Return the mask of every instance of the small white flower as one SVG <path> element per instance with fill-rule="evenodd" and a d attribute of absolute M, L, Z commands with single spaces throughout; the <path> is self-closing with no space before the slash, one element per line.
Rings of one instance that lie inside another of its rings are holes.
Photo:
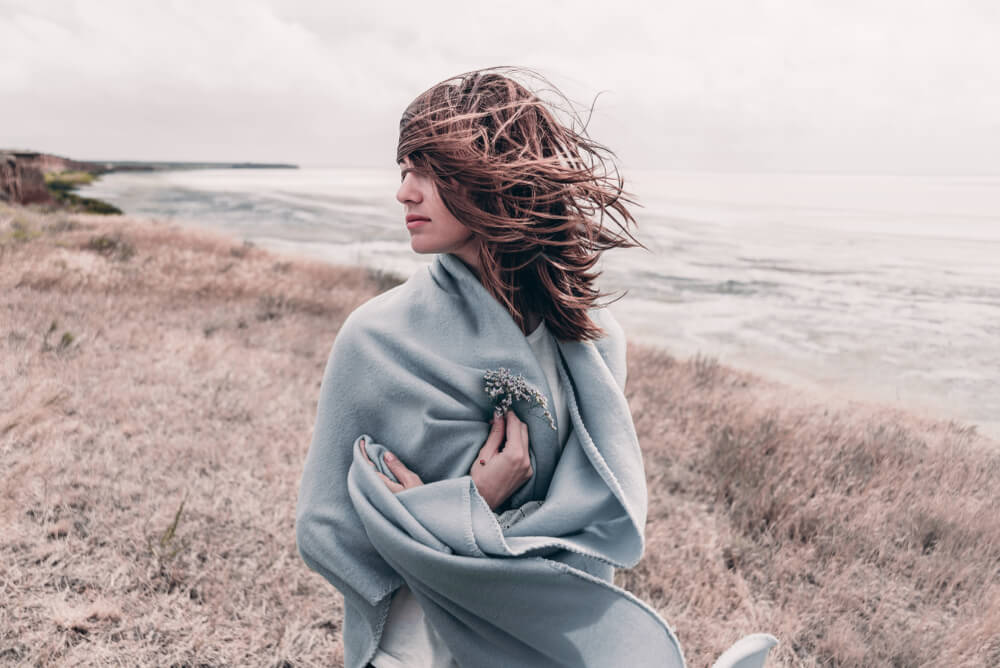
<path fill-rule="evenodd" d="M 541 407 L 553 430 L 557 429 L 552 416 L 548 409 L 546 397 L 538 390 L 530 385 L 521 374 L 512 374 L 506 367 L 500 367 L 495 370 L 491 369 L 487 370 L 484 375 L 486 393 L 493 399 L 495 415 L 503 415 L 507 411 L 515 400 L 524 400 L 533 401 Z"/>

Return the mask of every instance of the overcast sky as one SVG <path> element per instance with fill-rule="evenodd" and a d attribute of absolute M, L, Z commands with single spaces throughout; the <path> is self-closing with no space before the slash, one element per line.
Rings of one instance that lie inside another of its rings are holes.
<path fill-rule="evenodd" d="M 0 147 L 35 149 L 82 159 L 285 161 L 304 165 L 393 166 L 398 116 L 411 99 L 435 82 L 467 69 L 502 64 L 526 65 L 544 73 L 582 105 L 600 92 L 590 130 L 593 137 L 614 149 L 626 167 L 710 170 L 778 170 L 1000 174 L 1000 2 L 949 0 L 801 0 L 517 1 L 482 3 L 465 1 L 353 2 L 290 0 L 0 0 Z"/>

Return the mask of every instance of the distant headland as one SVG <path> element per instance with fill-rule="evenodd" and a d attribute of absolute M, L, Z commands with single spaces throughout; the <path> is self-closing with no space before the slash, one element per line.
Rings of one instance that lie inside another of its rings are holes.
<path fill-rule="evenodd" d="M 285 163 L 145 161 L 81 161 L 46 153 L 12 149 L 0 149 L 0 201 L 16 204 L 46 204 L 97 213 L 121 213 L 118 209 L 106 203 L 76 195 L 73 191 L 77 186 L 89 183 L 103 174 L 118 172 L 183 170 L 204 169 L 298 169 L 298 165 Z"/>
<path fill-rule="evenodd" d="M 198 169 L 299 169 L 298 165 L 283 163 L 265 163 L 245 162 L 235 163 L 213 162 L 182 162 L 160 161 L 155 162 L 145 161 L 103 161 L 89 163 L 105 167 L 107 171 L 152 171 Z"/>

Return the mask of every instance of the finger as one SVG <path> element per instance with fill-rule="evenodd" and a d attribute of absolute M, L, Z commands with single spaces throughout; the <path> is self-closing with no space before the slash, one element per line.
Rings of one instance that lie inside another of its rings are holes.
<path fill-rule="evenodd" d="M 364 456 L 372 466 L 376 468 L 376 473 L 383 481 L 390 490 L 395 493 L 404 489 L 402 485 L 392 480 L 379 471 L 368 455 L 365 445 L 365 439 L 360 439 L 359 446 Z"/>
<path fill-rule="evenodd" d="M 523 457 L 526 464 L 530 467 L 530 452 L 529 431 L 528 427 L 526 423 L 522 423 L 523 442 Z"/>
<path fill-rule="evenodd" d="M 522 450 L 524 449 L 523 440 L 523 433 L 521 427 L 523 424 L 516 416 L 512 410 L 508 415 L 508 420 L 506 436 L 506 443 L 503 452 L 504 454 L 518 458 L 522 456 Z"/>
<path fill-rule="evenodd" d="M 506 417 L 506 438 L 507 444 L 511 444 L 511 441 L 515 440 L 519 440 L 521 435 L 520 426 L 523 422 L 519 420 L 519 419 L 513 410 L 508 410 Z M 507 445 L 505 445 L 503 449 L 507 450 Z"/>
<path fill-rule="evenodd" d="M 494 418 L 491 422 L 491 429 L 487 439 L 479 452 L 479 459 L 487 461 L 497 454 L 503 442 L 506 429 L 506 420 L 501 416 Z"/>
<path fill-rule="evenodd" d="M 405 489 L 405 487 L 389 478 L 384 474 L 376 470 L 378 476 L 379 476 L 390 490 L 394 493 L 396 493 Z"/>
<path fill-rule="evenodd" d="M 368 462 L 374 466 L 374 462 L 370 458 L 367 452 L 365 445 L 365 439 L 360 439 L 360 448 L 364 456 Z"/>
<path fill-rule="evenodd" d="M 384 459 L 388 467 L 391 471 L 404 487 L 410 487 L 423 484 L 416 474 L 410 470 L 394 455 L 390 452 L 386 452 Z"/>

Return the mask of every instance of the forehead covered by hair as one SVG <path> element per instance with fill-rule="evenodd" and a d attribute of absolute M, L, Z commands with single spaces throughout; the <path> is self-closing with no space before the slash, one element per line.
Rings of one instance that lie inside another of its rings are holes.
<path fill-rule="evenodd" d="M 446 178 L 459 172 L 458 165 L 465 167 L 478 161 L 490 162 L 507 161 L 539 148 L 540 140 L 554 129 L 543 122 L 550 114 L 537 95 L 510 75 L 541 76 L 522 68 L 495 68 L 464 73 L 439 82 L 418 96 L 407 108 L 400 119 L 397 161 L 409 156 L 417 165 L 431 166 L 440 177 Z"/>

